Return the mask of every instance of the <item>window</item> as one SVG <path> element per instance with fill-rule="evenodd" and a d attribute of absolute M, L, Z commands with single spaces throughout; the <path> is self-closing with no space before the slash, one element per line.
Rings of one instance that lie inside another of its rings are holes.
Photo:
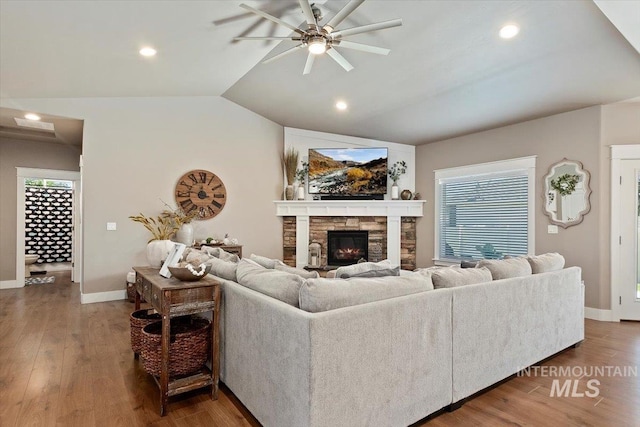
<path fill-rule="evenodd" d="M 435 261 L 450 263 L 465 259 L 497 259 L 506 255 L 515 256 L 534 253 L 534 205 L 535 183 L 535 156 L 516 159 L 441 170 L 435 171 L 435 220 Z"/>

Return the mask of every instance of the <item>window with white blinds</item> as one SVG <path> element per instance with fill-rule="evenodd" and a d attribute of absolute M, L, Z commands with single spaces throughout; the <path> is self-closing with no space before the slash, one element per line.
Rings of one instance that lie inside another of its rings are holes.
<path fill-rule="evenodd" d="M 535 167 L 535 157 L 519 159 L 436 171 L 436 241 L 435 254 L 436 260 L 449 261 L 476 259 L 498 259 L 506 255 L 515 256 L 533 253 L 533 227 Z"/>

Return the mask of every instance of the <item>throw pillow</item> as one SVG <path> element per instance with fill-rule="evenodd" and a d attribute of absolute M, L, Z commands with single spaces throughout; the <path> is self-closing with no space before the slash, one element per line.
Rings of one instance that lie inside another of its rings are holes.
<path fill-rule="evenodd" d="M 251 254 L 250 259 L 265 268 L 270 269 L 274 269 L 277 260 L 268 258 L 263 256 L 260 256 L 255 254 Z"/>
<path fill-rule="evenodd" d="M 233 281 L 237 281 L 236 273 L 238 264 L 234 262 L 225 261 L 216 257 L 212 257 L 205 263 L 211 265 L 211 269 L 210 273 L 221 278 Z"/>
<path fill-rule="evenodd" d="M 297 275 L 281 271 L 266 268 L 248 259 L 243 258 L 238 262 L 236 273 L 238 283 L 251 289 L 282 301 L 295 307 L 299 307 L 299 291 L 304 279 Z"/>
<path fill-rule="evenodd" d="M 203 246 L 200 251 L 207 253 L 207 254 L 215 257 L 225 261 L 237 263 L 239 261 L 239 257 L 235 254 L 230 253 L 226 251 L 219 247 L 213 247 Z"/>
<path fill-rule="evenodd" d="M 488 282 L 492 281 L 492 273 L 486 268 L 461 268 L 458 266 L 450 266 L 452 267 L 435 269 L 431 271 L 431 278 L 436 289 L 441 288 L 450 288 L 474 284 Z"/>
<path fill-rule="evenodd" d="M 565 260 L 563 256 L 558 253 L 547 253 L 542 255 L 534 256 L 528 256 L 527 259 L 531 267 L 533 274 L 537 274 L 547 272 L 562 270 L 565 264 Z"/>
<path fill-rule="evenodd" d="M 197 266 L 208 261 L 213 256 L 210 256 L 205 253 L 198 251 L 190 250 L 186 255 L 182 254 L 185 261 L 193 265 L 193 266 Z"/>
<path fill-rule="evenodd" d="M 411 275 L 367 278 L 329 279 L 324 278 L 308 279 L 301 285 L 299 296 L 301 309 L 310 312 L 319 312 L 402 296 L 434 289 L 429 277 L 416 273 Z"/>
<path fill-rule="evenodd" d="M 399 276 L 400 266 L 393 266 L 388 260 L 384 260 L 377 263 L 369 262 L 365 262 L 337 268 L 335 277 L 338 278 L 361 277 L 374 277 L 395 276 Z"/>
<path fill-rule="evenodd" d="M 477 262 L 479 261 L 462 260 L 460 266 L 462 268 L 474 268 L 477 266 Z"/>
<path fill-rule="evenodd" d="M 281 261 L 278 260 L 275 264 L 275 270 L 283 271 L 288 273 L 295 274 L 303 278 L 318 278 L 319 275 L 317 271 L 310 271 L 303 269 L 299 269 L 285 264 Z"/>
<path fill-rule="evenodd" d="M 519 257 L 517 258 L 513 258 L 498 260 L 480 260 L 477 265 L 477 268 L 482 267 L 488 268 L 491 273 L 493 280 L 497 280 L 532 275 L 532 270 L 530 265 L 526 258 Z"/>

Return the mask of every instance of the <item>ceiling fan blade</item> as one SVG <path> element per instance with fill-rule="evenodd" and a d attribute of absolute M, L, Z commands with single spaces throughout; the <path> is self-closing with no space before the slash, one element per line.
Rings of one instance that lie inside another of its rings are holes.
<path fill-rule="evenodd" d="M 390 53 L 390 49 L 383 48 L 364 44 L 352 42 L 344 40 L 335 40 L 332 44 L 340 47 L 345 48 L 371 53 L 382 55 L 387 55 Z"/>
<path fill-rule="evenodd" d="M 344 8 L 339 11 L 331 20 L 324 25 L 323 29 L 329 33 L 330 33 L 350 14 L 359 6 L 365 1 L 363 0 L 351 0 L 348 4 L 344 6 Z"/>
<path fill-rule="evenodd" d="M 317 24 L 311 7 L 308 1 L 309 0 L 298 0 L 306 19 L 307 24 L 310 26 L 315 27 Z"/>
<path fill-rule="evenodd" d="M 290 37 L 235 37 L 232 39 L 237 41 L 248 40 L 282 40 L 299 41 L 299 39 Z"/>
<path fill-rule="evenodd" d="M 239 6 L 254 13 L 264 18 L 276 23 L 284 26 L 302 35 L 305 32 L 298 28 L 278 18 L 264 12 L 260 10 L 254 8 L 243 3 Z"/>
<path fill-rule="evenodd" d="M 339 53 L 334 49 L 329 49 L 326 53 L 348 72 L 349 71 L 351 71 L 354 67 Z"/>
<path fill-rule="evenodd" d="M 392 20 L 376 23 L 360 26 L 334 32 L 330 35 L 334 38 L 338 38 L 368 32 L 394 27 L 402 25 L 402 19 L 396 19 Z"/>
<path fill-rule="evenodd" d="M 295 46 L 276 55 L 262 62 L 263 64 L 267 64 L 281 58 L 282 57 L 292 53 L 301 48 L 305 46 L 301 42 L 300 44 Z"/>
<path fill-rule="evenodd" d="M 303 75 L 306 75 L 310 73 L 313 65 L 314 61 L 316 55 L 310 52 L 309 52 L 305 66 L 303 71 Z"/>

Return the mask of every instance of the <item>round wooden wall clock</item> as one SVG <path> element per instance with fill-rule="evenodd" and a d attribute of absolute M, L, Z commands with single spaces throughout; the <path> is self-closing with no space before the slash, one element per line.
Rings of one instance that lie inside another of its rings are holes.
<path fill-rule="evenodd" d="M 185 173 L 178 181 L 175 188 L 175 199 L 178 205 L 186 214 L 196 210 L 198 214 L 197 219 L 203 220 L 212 218 L 221 212 L 225 205 L 227 197 L 226 189 L 223 183 L 219 177 L 213 173 L 209 171 L 197 169 Z"/>

